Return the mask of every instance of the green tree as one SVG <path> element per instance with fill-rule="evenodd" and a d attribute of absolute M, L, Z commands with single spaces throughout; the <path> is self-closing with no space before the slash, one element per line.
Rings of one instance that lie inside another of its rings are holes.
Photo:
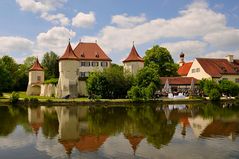
<path fill-rule="evenodd" d="M 18 65 L 12 57 L 8 56 L 3 56 L 0 60 L 0 72 L 1 70 L 0 77 L 0 84 L 2 91 L 6 91 L 7 92 L 12 91 L 17 82 L 18 76 Z"/>
<path fill-rule="evenodd" d="M 219 85 L 221 92 L 228 96 L 237 96 L 239 93 L 239 85 L 231 81 L 227 80 L 221 80 L 220 82 L 219 80 Z"/>
<path fill-rule="evenodd" d="M 158 73 L 154 68 L 149 67 L 145 67 L 139 71 L 136 76 L 134 85 L 128 92 L 129 99 L 130 98 L 134 100 L 137 100 L 141 98 L 142 98 L 146 100 L 153 98 L 155 92 L 160 86 L 159 74 Z"/>
<path fill-rule="evenodd" d="M 172 56 L 171 56 L 169 51 L 165 48 L 161 47 L 157 45 L 156 45 L 152 48 L 146 51 L 146 56 L 144 57 L 145 65 L 145 66 L 156 69 L 158 73 L 161 77 L 166 76 L 178 76 L 177 69 L 178 71 L 178 65 L 174 63 Z"/>
<path fill-rule="evenodd" d="M 45 74 L 45 79 L 58 78 L 59 76 L 59 69 L 58 62 L 59 56 L 55 53 L 51 51 L 50 53 L 45 53 L 41 63 L 44 68 Z"/>
<path fill-rule="evenodd" d="M 27 57 L 24 61 L 23 65 L 25 66 L 27 71 L 31 68 L 33 64 L 36 60 L 36 57 L 32 56 L 28 56 L 30 57 Z"/>
<path fill-rule="evenodd" d="M 105 71 L 101 72 L 97 72 L 91 73 L 88 79 L 87 80 L 87 86 L 88 92 L 91 97 L 96 96 L 94 95 L 100 96 L 103 98 L 125 98 L 127 94 L 127 92 L 131 87 L 133 82 L 133 78 L 132 75 L 126 74 L 124 74 L 122 65 L 121 67 L 115 64 L 114 64 L 110 67 L 103 70 Z"/>
<path fill-rule="evenodd" d="M 221 96 L 221 95 L 218 89 L 214 88 L 210 90 L 209 95 L 209 99 L 213 101 L 219 101 Z"/>
<path fill-rule="evenodd" d="M 210 92 L 212 89 L 216 89 L 219 90 L 219 86 L 218 83 L 213 80 L 205 79 L 204 79 L 200 81 L 199 86 L 203 91 L 203 93 L 209 96 Z"/>

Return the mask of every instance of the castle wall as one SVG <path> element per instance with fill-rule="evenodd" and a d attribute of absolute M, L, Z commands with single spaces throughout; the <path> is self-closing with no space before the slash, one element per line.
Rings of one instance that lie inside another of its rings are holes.
<path fill-rule="evenodd" d="M 125 72 L 129 72 L 133 74 L 134 75 L 136 75 L 138 71 L 144 67 L 144 63 L 143 62 L 133 61 L 131 62 L 125 62 L 124 65 L 124 70 Z"/>

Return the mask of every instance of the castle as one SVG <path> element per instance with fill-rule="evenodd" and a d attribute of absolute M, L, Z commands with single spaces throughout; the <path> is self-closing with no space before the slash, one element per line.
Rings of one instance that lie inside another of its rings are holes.
<path fill-rule="evenodd" d="M 56 97 L 63 98 L 67 97 L 71 98 L 75 98 L 79 96 L 88 96 L 86 85 L 86 80 L 91 72 L 98 71 L 103 71 L 103 69 L 111 66 L 112 61 L 107 55 L 100 47 L 97 43 L 90 43 L 80 42 L 73 51 L 70 41 L 63 55 L 59 59 L 59 79 L 56 88 L 52 85 L 48 85 L 44 84 L 44 71 L 37 58 L 32 67 L 29 71 L 29 81 L 27 91 L 27 95 L 32 95 L 51 96 L 53 93 Z M 141 69 L 144 67 L 144 60 L 140 56 L 137 51 L 134 44 L 127 58 L 123 62 L 124 66 L 124 70 L 131 73 L 134 75 Z"/>

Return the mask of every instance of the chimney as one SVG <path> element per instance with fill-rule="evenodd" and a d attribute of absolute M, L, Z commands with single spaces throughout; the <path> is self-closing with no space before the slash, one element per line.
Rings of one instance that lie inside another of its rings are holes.
<path fill-rule="evenodd" d="M 184 56 L 185 56 L 183 52 L 181 52 L 180 56 L 180 60 L 179 64 L 180 68 L 185 62 L 184 61 Z"/>
<path fill-rule="evenodd" d="M 227 55 L 226 58 L 231 64 L 234 60 L 233 57 L 235 55 Z"/>

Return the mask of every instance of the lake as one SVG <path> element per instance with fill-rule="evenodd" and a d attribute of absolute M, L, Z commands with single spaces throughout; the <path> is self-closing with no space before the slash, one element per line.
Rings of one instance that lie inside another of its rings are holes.
<path fill-rule="evenodd" d="M 25 159 L 32 158 L 36 159 L 55 158 L 81 158 L 85 159 L 106 158 L 137 158 L 164 159 L 179 158 L 188 159 L 239 158 L 239 105 L 230 103 L 218 104 L 199 104 L 150 105 L 120 106 L 61 106 L 47 107 L 43 106 L 37 107 L 14 107 L 0 106 L 0 158 L 13 159 L 11 158 Z"/>

